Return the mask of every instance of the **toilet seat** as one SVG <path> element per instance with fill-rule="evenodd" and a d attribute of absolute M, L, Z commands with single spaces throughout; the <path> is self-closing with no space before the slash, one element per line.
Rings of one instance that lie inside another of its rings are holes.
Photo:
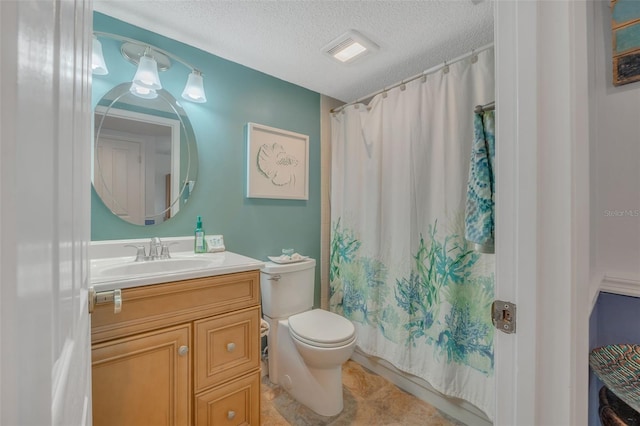
<path fill-rule="evenodd" d="M 315 309 L 291 316 L 288 320 L 290 335 L 295 339 L 312 346 L 324 348 L 333 348 L 343 346 L 352 342 L 356 337 L 354 325 L 350 321 L 343 317 L 334 313 L 320 309 Z"/>

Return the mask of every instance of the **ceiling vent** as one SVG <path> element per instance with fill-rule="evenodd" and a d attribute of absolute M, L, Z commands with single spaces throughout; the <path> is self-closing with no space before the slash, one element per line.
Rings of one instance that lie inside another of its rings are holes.
<path fill-rule="evenodd" d="M 325 54 L 331 57 L 341 63 L 352 63 L 378 50 L 379 46 L 355 30 L 350 30 L 325 46 L 322 50 Z"/>

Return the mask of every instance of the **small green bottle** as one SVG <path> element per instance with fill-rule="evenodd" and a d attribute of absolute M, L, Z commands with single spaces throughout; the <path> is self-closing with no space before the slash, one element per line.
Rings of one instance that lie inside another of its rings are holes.
<path fill-rule="evenodd" d="M 202 226 L 202 221 L 201 216 L 197 216 L 197 222 L 195 230 L 195 234 L 194 251 L 196 253 L 205 253 L 206 251 L 205 232 Z"/>

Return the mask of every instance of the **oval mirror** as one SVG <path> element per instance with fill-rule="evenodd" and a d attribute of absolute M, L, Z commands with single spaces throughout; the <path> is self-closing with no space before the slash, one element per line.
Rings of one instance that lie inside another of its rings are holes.
<path fill-rule="evenodd" d="M 92 154 L 93 162 L 92 177 L 94 188 L 104 203 L 115 215 L 132 224 L 143 225 L 159 224 L 175 216 L 187 201 L 195 185 L 197 173 L 197 150 L 194 132 L 185 111 L 171 94 L 163 89 L 157 90 L 157 98 L 144 99 L 130 93 L 131 82 L 120 84 L 107 93 L 97 104 L 94 113 L 95 141 Z"/>

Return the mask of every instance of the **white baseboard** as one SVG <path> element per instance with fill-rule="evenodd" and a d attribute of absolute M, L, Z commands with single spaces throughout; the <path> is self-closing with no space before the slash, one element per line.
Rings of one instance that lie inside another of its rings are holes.
<path fill-rule="evenodd" d="M 410 393 L 420 399 L 432 405 L 445 414 L 455 419 L 468 425 L 479 426 L 490 426 L 492 423 L 483 412 L 473 405 L 463 400 L 455 398 L 448 397 L 440 393 L 424 380 L 400 371 L 385 360 L 367 355 L 357 348 L 351 359 L 368 369 L 385 378 L 400 388 Z"/>

